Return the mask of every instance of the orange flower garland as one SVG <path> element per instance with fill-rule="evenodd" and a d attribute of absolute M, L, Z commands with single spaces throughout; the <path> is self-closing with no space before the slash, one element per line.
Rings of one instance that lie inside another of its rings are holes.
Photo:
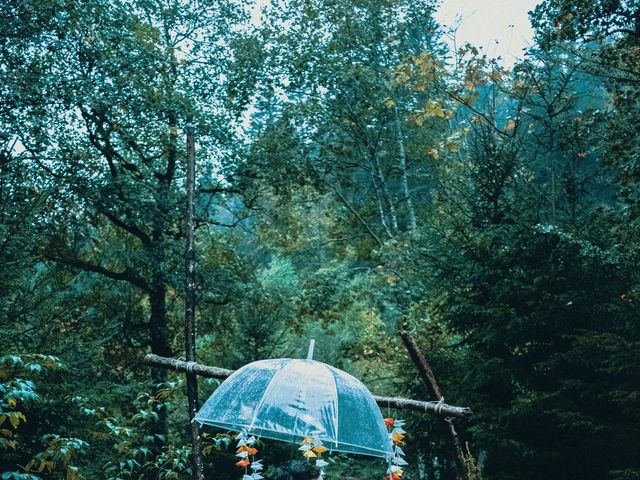
<path fill-rule="evenodd" d="M 299 449 L 299 450 L 303 452 L 303 456 L 309 460 L 312 458 L 316 458 L 315 465 L 322 470 L 329 463 L 321 459 L 321 454 L 329 450 L 323 445 L 322 441 L 316 438 L 306 437 L 303 441 Z"/>
<path fill-rule="evenodd" d="M 256 460 L 254 456 L 258 453 L 258 449 L 253 446 L 258 440 L 252 434 L 251 436 L 245 431 L 241 432 L 235 437 L 238 441 L 236 453 L 236 457 L 240 457 L 240 460 L 234 464 L 240 468 L 244 468 L 244 472 L 242 480 L 260 480 L 264 477 L 259 473 L 263 470 L 263 466 L 260 460 Z"/>
<path fill-rule="evenodd" d="M 389 432 L 389 437 L 393 443 L 393 456 L 388 459 L 389 462 L 387 472 L 386 480 L 401 480 L 404 472 L 403 467 L 409 464 L 404 458 L 404 453 L 400 446 L 400 445 L 404 445 L 404 439 L 407 432 L 402 428 L 405 423 L 404 421 L 392 418 L 385 418 L 384 422 Z"/>

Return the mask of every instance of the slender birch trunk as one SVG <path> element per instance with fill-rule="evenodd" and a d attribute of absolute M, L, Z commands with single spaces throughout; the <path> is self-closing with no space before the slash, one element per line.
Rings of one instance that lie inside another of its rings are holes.
<path fill-rule="evenodd" d="M 404 140 L 398 110 L 395 104 L 393 108 L 394 112 L 394 119 L 399 155 L 399 165 L 401 176 L 401 180 L 403 196 L 406 203 L 409 220 L 409 231 L 415 231 L 417 224 L 416 217 L 409 191 L 406 163 L 406 157 L 404 145 Z"/>
<path fill-rule="evenodd" d="M 369 161 L 373 171 L 373 174 L 377 181 L 377 191 L 381 193 L 384 200 L 387 205 L 390 225 L 389 229 L 391 233 L 390 238 L 395 238 L 398 232 L 398 226 L 396 209 L 387 187 L 386 178 L 380 164 L 378 157 L 375 152 L 371 152 Z"/>

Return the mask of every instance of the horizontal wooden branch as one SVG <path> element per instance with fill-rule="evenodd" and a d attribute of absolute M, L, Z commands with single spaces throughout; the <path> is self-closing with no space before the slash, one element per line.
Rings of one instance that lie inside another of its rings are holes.
<path fill-rule="evenodd" d="M 448 405 L 442 402 L 428 402 L 398 397 L 373 396 L 375 400 L 380 407 L 386 408 L 406 409 L 421 412 L 427 412 L 439 414 L 448 417 L 466 417 L 472 414 L 471 408 L 465 407 L 460 407 Z M 197 375 L 209 378 L 226 379 L 235 371 L 221 368 L 208 366 L 192 362 L 150 354 L 144 357 L 143 363 L 149 366 L 168 369 L 183 372 L 192 372 Z"/>
<path fill-rule="evenodd" d="M 424 412 L 435 413 L 447 417 L 467 417 L 473 414 L 472 410 L 468 407 L 451 406 L 443 402 L 414 400 L 401 397 L 392 397 L 378 396 L 374 395 L 374 399 L 380 407 L 386 407 L 411 410 L 419 412 Z"/>
<path fill-rule="evenodd" d="M 160 356 L 153 354 L 148 354 L 143 358 L 143 363 L 149 366 L 163 368 L 183 372 L 192 371 L 194 374 L 208 378 L 226 379 L 235 371 L 221 368 L 208 366 L 192 362 L 188 362 L 183 360 Z"/>

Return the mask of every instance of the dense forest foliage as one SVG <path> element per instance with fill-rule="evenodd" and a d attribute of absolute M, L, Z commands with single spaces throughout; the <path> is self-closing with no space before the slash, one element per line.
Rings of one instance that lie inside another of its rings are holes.
<path fill-rule="evenodd" d="M 204 0 L 1 0 L 0 5 L 0 375 L 0 474 L 2 479 L 189 479 L 190 443 L 183 375 L 143 366 L 144 354 L 184 357 L 185 128 L 194 124 L 197 137 L 197 350 L 200 363 L 234 369 L 257 359 L 304 355 L 309 338 L 317 339 L 316 358 L 360 377 L 375 394 L 431 399 L 398 334 L 402 328 L 412 335 L 431 364 L 448 404 L 471 406 L 474 416 L 453 421 L 470 460 L 464 478 L 620 480 L 640 479 L 640 6 L 637 0 L 543 0 L 530 14 L 536 40 L 521 61 L 509 69 L 471 44 L 447 48 L 446 32 L 433 18 L 436 0 L 281 0 L 256 7 L 253 2 Z M 407 480 L 457 479 L 446 425 L 439 416 L 395 413 L 407 419 Z M 204 442 L 206 478 L 240 478 L 225 433 L 206 428 Z M 385 466 L 374 461 L 334 456 L 326 470 L 329 477 L 383 478 Z M 264 462 L 272 465 L 292 455 L 290 447 L 265 441 Z M 201 398 L 211 393 L 218 383 L 200 379 Z"/>

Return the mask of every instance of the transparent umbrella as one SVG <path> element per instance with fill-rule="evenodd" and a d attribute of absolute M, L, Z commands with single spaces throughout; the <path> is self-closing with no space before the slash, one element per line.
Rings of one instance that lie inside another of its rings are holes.
<path fill-rule="evenodd" d="M 230 430 L 244 430 L 260 437 L 296 443 L 308 437 L 321 440 L 330 450 L 387 458 L 393 455 L 393 448 L 381 412 L 372 395 L 362 382 L 349 374 L 319 361 L 283 358 L 257 361 L 240 368 L 220 385 L 195 416 L 196 422 Z"/>

